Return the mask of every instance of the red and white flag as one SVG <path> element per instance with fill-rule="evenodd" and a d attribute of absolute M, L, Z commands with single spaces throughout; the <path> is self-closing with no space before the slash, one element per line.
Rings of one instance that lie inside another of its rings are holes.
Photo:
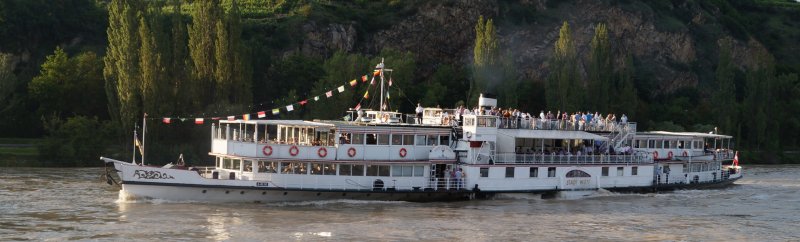
<path fill-rule="evenodd" d="M 735 154 L 733 161 L 733 166 L 737 166 L 739 165 L 738 162 L 739 164 L 738 157 L 738 150 Z"/>
<path fill-rule="evenodd" d="M 204 123 L 204 119 L 202 118 L 196 118 L 195 120 L 195 124 L 202 124 Z"/>
<path fill-rule="evenodd" d="M 266 114 L 266 112 L 264 111 L 259 111 L 261 112 L 257 112 L 258 118 L 265 118 Z"/>
<path fill-rule="evenodd" d="M 391 77 L 388 83 L 388 87 L 389 85 L 391 88 L 392 84 L 393 81 Z"/>
<path fill-rule="evenodd" d="M 230 121 L 234 121 L 235 120 L 235 116 L 227 116 L 227 120 Z"/>
<path fill-rule="evenodd" d="M 329 92 L 325 92 L 327 93 L 325 94 L 327 98 L 333 97 L 332 96 L 332 91 L 327 91 Z"/>
<path fill-rule="evenodd" d="M 164 118 L 163 117 L 162 122 L 166 124 L 170 124 L 171 122 L 171 118 Z"/>
<path fill-rule="evenodd" d="M 361 107 L 360 102 L 358 105 L 357 103 L 357 107 L 356 105 L 354 109 L 356 110 L 360 110 Z"/>

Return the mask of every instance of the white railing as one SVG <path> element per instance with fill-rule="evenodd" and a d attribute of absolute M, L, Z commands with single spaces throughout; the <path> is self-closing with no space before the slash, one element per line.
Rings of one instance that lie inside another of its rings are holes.
<path fill-rule="evenodd" d="M 579 164 L 630 163 L 653 163 L 652 159 L 645 155 L 636 154 L 626 155 L 574 155 L 568 154 L 564 155 L 558 154 L 529 154 L 507 153 L 495 154 L 494 161 L 495 164 Z"/>
<path fill-rule="evenodd" d="M 521 129 L 544 130 L 580 131 L 605 132 L 619 131 L 621 129 L 630 132 L 631 128 L 635 132 L 636 123 L 632 122 L 625 123 L 613 121 L 615 122 L 598 121 L 588 122 L 581 121 L 575 122 L 570 120 L 552 119 L 547 119 L 531 118 L 527 119 L 523 118 L 502 118 L 498 118 L 498 128 L 505 129 Z"/>

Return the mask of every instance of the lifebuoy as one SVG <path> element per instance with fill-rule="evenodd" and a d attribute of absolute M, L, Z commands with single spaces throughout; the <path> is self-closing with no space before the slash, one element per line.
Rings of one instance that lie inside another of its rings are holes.
<path fill-rule="evenodd" d="M 672 159 L 673 155 L 673 153 L 674 152 L 670 151 L 669 150 L 667 158 L 670 159 Z"/>
<path fill-rule="evenodd" d="M 401 157 L 406 157 L 407 153 L 407 150 L 405 148 L 401 148 L 399 151 L 400 158 Z"/>
<path fill-rule="evenodd" d="M 683 156 L 688 156 L 688 155 L 687 151 L 683 151 Z"/>
<path fill-rule="evenodd" d="M 289 150 L 289 154 L 292 156 L 295 156 L 299 154 L 299 148 L 297 146 L 293 145 Z"/>
<path fill-rule="evenodd" d="M 318 151 L 318 156 L 322 158 L 326 157 L 327 155 L 327 149 L 324 147 L 320 147 L 320 149 Z"/>
<path fill-rule="evenodd" d="M 354 157 L 356 154 L 356 150 L 352 147 L 348 149 L 348 156 L 350 157 Z"/>
<path fill-rule="evenodd" d="M 271 155 L 273 151 L 272 147 L 267 145 L 263 148 L 262 149 L 262 153 L 267 156 L 270 156 Z"/>
<path fill-rule="evenodd" d="M 655 151 L 653 153 L 653 157 L 654 161 L 656 159 L 658 159 L 658 153 L 659 152 Z"/>

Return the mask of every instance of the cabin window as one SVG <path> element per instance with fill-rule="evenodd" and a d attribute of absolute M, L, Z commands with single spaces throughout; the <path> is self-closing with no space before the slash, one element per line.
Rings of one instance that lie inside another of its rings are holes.
<path fill-rule="evenodd" d="M 352 134 L 352 144 L 361 145 L 365 144 L 364 143 L 364 134 Z"/>
<path fill-rule="evenodd" d="M 439 143 L 440 145 L 444 145 L 448 146 L 449 145 L 450 137 L 448 136 L 440 136 L 439 139 L 440 142 Z"/>
<path fill-rule="evenodd" d="M 293 169 L 294 169 L 293 165 L 289 162 L 282 162 L 281 165 L 281 174 L 290 174 L 294 173 Z"/>
<path fill-rule="evenodd" d="M 664 148 L 667 149 L 671 148 L 672 147 L 671 145 L 672 141 L 665 140 L 664 143 Z"/>
<path fill-rule="evenodd" d="M 624 174 L 624 167 L 617 167 L 617 176 L 623 176 Z"/>
<path fill-rule="evenodd" d="M 554 167 L 548 167 L 548 177 L 555 177 L 556 175 L 556 168 Z"/>
<path fill-rule="evenodd" d="M 218 157 L 217 156 L 216 163 L 216 167 L 221 168 L 222 168 L 222 158 Z"/>
<path fill-rule="evenodd" d="M 664 142 L 663 140 L 659 140 L 657 141 L 656 142 L 656 147 L 654 148 L 659 148 L 657 149 L 663 148 Z"/>
<path fill-rule="evenodd" d="M 488 177 L 489 169 L 490 168 L 485 167 L 484 168 L 480 168 L 480 177 Z"/>
<path fill-rule="evenodd" d="M 473 117 L 469 117 L 471 118 L 465 118 L 464 121 L 464 126 L 474 126 L 475 124 L 475 118 Z"/>
<path fill-rule="evenodd" d="M 674 140 L 670 141 L 669 142 L 669 148 L 676 149 L 674 148 L 679 148 L 678 145 L 678 141 Z"/>
<path fill-rule="evenodd" d="M 514 169 L 516 168 L 512 167 L 506 167 L 505 170 L 505 177 L 508 178 L 513 178 L 514 176 Z"/>
<path fill-rule="evenodd" d="M 293 162 L 292 164 L 294 167 L 294 174 L 308 174 L 308 165 L 307 163 L 297 162 Z"/>
<path fill-rule="evenodd" d="M 403 145 L 414 145 L 414 135 L 403 135 Z"/>
<path fill-rule="evenodd" d="M 311 167 L 310 173 L 313 175 L 322 175 L 323 173 L 323 169 L 322 164 L 320 164 L 314 163 L 316 164 L 312 164 Z"/>
<path fill-rule="evenodd" d="M 538 167 L 530 167 L 529 173 L 529 177 L 534 178 L 538 177 Z"/>
<path fill-rule="evenodd" d="M 647 148 L 651 148 L 649 149 L 655 148 L 655 140 L 648 140 L 648 144 Z"/>
<path fill-rule="evenodd" d="M 415 166 L 399 166 L 395 165 L 397 166 L 392 166 L 392 176 L 395 177 L 410 177 L 415 176 L 414 172 Z"/>
<path fill-rule="evenodd" d="M 348 164 L 343 164 L 339 165 L 339 175 L 342 176 L 348 176 L 352 175 L 352 165 Z"/>
<path fill-rule="evenodd" d="M 243 171 L 246 172 L 252 172 L 252 167 L 253 161 L 251 160 L 244 160 L 243 167 L 244 167 Z"/>
<path fill-rule="evenodd" d="M 239 170 L 240 169 L 242 160 L 235 159 L 237 160 L 233 160 L 233 165 L 232 169 L 237 170 Z"/>
<path fill-rule="evenodd" d="M 258 161 L 258 172 L 261 173 L 276 173 L 277 167 L 277 163 L 275 162 Z"/>
<path fill-rule="evenodd" d="M 579 170 L 572 170 L 568 172 L 566 172 L 568 173 L 564 176 L 569 178 L 582 177 L 590 177 L 592 176 L 583 171 Z"/>
<path fill-rule="evenodd" d="M 233 163 L 232 159 L 228 158 L 223 158 L 222 164 L 222 168 L 225 169 L 231 169 L 233 165 L 232 163 Z"/>
<path fill-rule="evenodd" d="M 426 136 L 424 135 L 416 135 L 415 138 L 415 145 L 419 146 L 423 146 L 426 145 Z"/>
<path fill-rule="evenodd" d="M 352 176 L 364 176 L 365 172 L 365 166 L 363 165 L 352 165 Z"/>
<path fill-rule="evenodd" d="M 366 144 L 369 145 L 376 145 L 377 143 L 377 135 L 375 134 L 366 134 Z"/>
<path fill-rule="evenodd" d="M 402 135 L 394 134 L 391 135 L 391 136 L 391 145 L 402 145 L 402 140 L 403 142 Z"/>
<path fill-rule="evenodd" d="M 425 166 L 414 166 L 414 177 L 422 177 L 424 176 Z"/>
<path fill-rule="evenodd" d="M 378 145 L 389 145 L 389 134 L 378 134 Z"/>
<path fill-rule="evenodd" d="M 637 176 L 638 174 L 638 167 L 634 166 L 632 167 L 631 168 L 631 175 L 633 176 Z"/>
<path fill-rule="evenodd" d="M 676 148 L 680 149 L 684 149 L 685 148 L 685 144 L 684 141 L 678 141 L 677 146 Z"/>
<path fill-rule="evenodd" d="M 437 146 L 438 136 L 434 135 L 428 135 L 427 138 L 427 146 Z"/>
<path fill-rule="evenodd" d="M 389 176 L 389 174 L 390 166 L 380 165 L 367 165 L 366 169 L 367 171 L 367 176 Z"/>
<path fill-rule="evenodd" d="M 336 165 L 334 164 L 323 164 L 323 175 L 336 175 Z"/>
<path fill-rule="evenodd" d="M 602 167 L 601 176 L 605 176 L 603 177 L 609 176 L 609 167 Z"/>

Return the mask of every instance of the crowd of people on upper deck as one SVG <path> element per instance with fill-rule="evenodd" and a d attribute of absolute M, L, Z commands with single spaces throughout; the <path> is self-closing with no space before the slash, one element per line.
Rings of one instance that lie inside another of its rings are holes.
<path fill-rule="evenodd" d="M 500 117 L 499 128 L 541 129 L 554 130 L 606 131 L 612 131 L 618 125 L 624 125 L 628 123 L 628 117 L 623 113 L 618 121 L 616 114 L 610 113 L 604 115 L 598 112 L 573 112 L 571 113 L 558 111 L 554 114 L 551 110 L 546 112 L 543 110 L 537 115 L 511 108 L 506 109 L 493 107 L 490 109 L 476 108 L 470 109 L 460 106 L 454 110 L 453 118 L 461 123 L 462 116 L 471 114 L 480 115 L 491 115 Z M 445 119 L 450 115 L 445 112 L 443 116 Z"/>

